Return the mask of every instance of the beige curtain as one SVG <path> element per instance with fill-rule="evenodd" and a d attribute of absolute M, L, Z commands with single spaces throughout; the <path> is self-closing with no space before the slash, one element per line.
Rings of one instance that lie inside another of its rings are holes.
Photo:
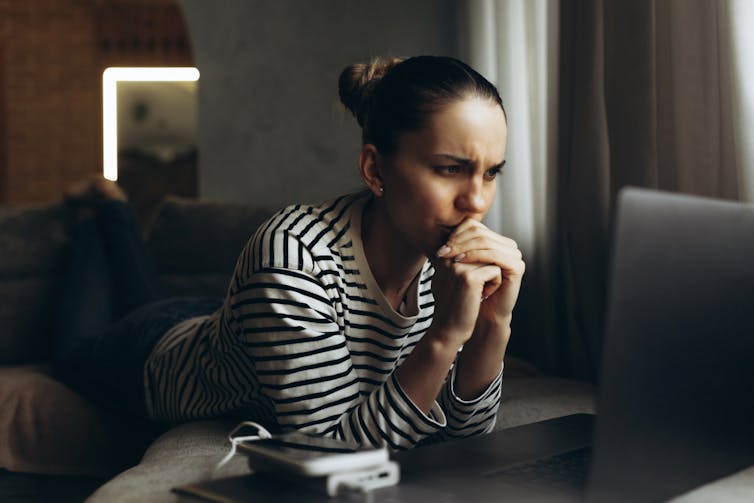
<path fill-rule="evenodd" d="M 744 175 L 736 157 L 732 117 L 730 28 L 726 2 L 702 0 L 561 0 L 561 37 L 558 178 L 558 221 L 556 231 L 559 318 L 563 331 L 556 339 L 560 347 L 559 372 L 596 379 L 605 309 L 609 230 L 616 193 L 625 184 L 732 199 L 743 199 L 741 184 Z"/>

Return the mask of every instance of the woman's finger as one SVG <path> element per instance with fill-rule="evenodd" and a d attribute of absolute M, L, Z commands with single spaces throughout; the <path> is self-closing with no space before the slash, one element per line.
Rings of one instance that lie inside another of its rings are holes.
<path fill-rule="evenodd" d="M 502 285 L 502 276 L 498 275 L 497 277 L 485 283 L 483 287 L 481 301 L 483 301 L 494 294 Z"/>
<path fill-rule="evenodd" d="M 500 245 L 513 248 L 518 248 L 518 245 L 515 240 L 499 234 L 487 228 L 474 228 L 457 235 L 452 235 L 448 238 L 447 243 L 449 246 L 454 247 L 462 246 L 470 241 L 472 241 L 480 238 L 487 239 Z"/>
<path fill-rule="evenodd" d="M 463 252 L 469 249 L 476 247 L 484 248 L 489 247 L 482 244 L 485 240 L 491 243 L 495 243 L 499 246 L 518 248 L 517 244 L 514 240 L 496 233 L 492 231 L 479 222 L 472 220 L 467 220 L 460 226 L 449 237 L 446 243 L 443 252 L 439 255 L 446 257 Z"/>
<path fill-rule="evenodd" d="M 508 246 L 504 241 L 488 236 L 477 235 L 463 242 L 453 244 L 444 256 L 444 258 L 455 260 L 460 256 L 466 255 L 468 253 L 475 250 L 511 250 L 516 253 L 520 253 L 516 247 Z"/>
<path fill-rule="evenodd" d="M 511 248 L 497 248 L 495 249 L 475 249 L 458 255 L 453 258 L 454 262 L 469 264 L 478 263 L 493 264 L 499 267 L 505 271 L 516 275 L 523 274 L 523 262 L 520 250 Z"/>
<path fill-rule="evenodd" d="M 502 273 L 499 267 L 487 264 L 464 264 L 441 260 L 435 260 L 436 267 L 432 285 L 435 302 L 436 323 L 446 327 L 452 327 L 460 334 L 470 335 L 476 322 L 482 300 L 486 292 L 494 292 L 502 282 Z"/>

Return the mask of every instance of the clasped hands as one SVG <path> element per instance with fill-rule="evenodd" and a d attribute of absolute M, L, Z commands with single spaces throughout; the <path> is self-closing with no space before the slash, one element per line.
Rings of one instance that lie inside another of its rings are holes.
<path fill-rule="evenodd" d="M 488 332 L 508 334 L 513 309 L 517 300 L 525 267 L 521 252 L 514 240 L 497 234 L 478 221 L 469 218 L 456 227 L 445 243 L 431 260 L 435 269 L 432 288 L 435 299 L 434 323 L 439 323 L 445 333 L 452 333 L 456 344 L 462 345 L 475 333 Z"/>

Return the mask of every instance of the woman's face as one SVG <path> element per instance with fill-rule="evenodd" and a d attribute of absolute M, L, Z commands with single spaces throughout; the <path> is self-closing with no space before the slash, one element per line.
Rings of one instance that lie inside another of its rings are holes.
<path fill-rule="evenodd" d="M 395 154 L 381 159 L 381 172 L 384 189 L 383 199 L 388 217 L 399 236 L 409 247 L 431 257 L 444 243 L 454 228 L 467 218 L 481 220 L 490 208 L 496 192 L 496 176 L 504 162 L 507 137 L 507 128 L 502 108 L 491 100 L 476 98 L 468 98 L 452 103 L 433 114 L 428 127 L 423 130 L 404 134 L 399 138 Z"/>

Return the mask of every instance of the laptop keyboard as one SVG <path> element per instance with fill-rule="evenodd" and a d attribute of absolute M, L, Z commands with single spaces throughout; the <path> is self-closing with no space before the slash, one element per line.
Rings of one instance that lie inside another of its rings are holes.
<path fill-rule="evenodd" d="M 561 490 L 583 490 L 586 486 L 589 464 L 591 457 L 591 447 L 586 447 L 553 456 L 528 461 L 509 466 L 499 471 L 487 474 L 487 476 L 507 483 L 518 484 L 534 487 Z"/>

